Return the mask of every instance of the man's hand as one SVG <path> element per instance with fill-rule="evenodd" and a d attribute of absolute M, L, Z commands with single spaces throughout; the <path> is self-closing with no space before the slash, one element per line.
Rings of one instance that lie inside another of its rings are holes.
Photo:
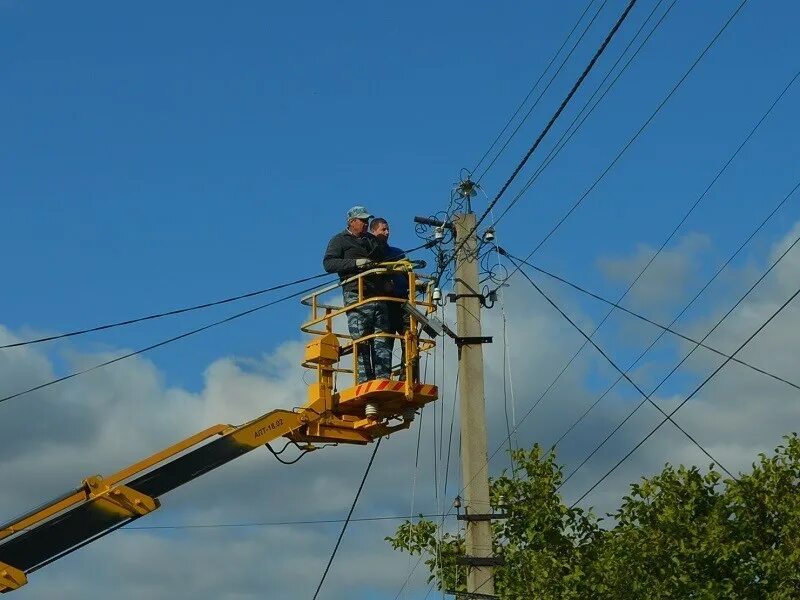
<path fill-rule="evenodd" d="M 368 266 L 372 264 L 374 262 L 370 259 L 366 258 L 359 258 L 355 259 L 356 268 L 363 268 Z"/>

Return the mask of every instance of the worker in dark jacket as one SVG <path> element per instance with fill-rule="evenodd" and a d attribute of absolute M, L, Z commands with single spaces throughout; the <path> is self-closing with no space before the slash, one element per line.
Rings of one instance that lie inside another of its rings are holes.
<path fill-rule="evenodd" d="M 372 266 L 384 259 L 384 251 L 373 235 L 368 232 L 368 223 L 372 215 L 362 206 L 354 206 L 347 212 L 347 228 L 333 237 L 328 244 L 323 261 L 325 271 L 338 273 L 342 281 L 349 278 L 361 271 Z M 358 344 L 358 363 L 356 367 L 356 383 L 377 379 L 388 379 L 391 374 L 391 346 L 394 339 L 386 337 L 378 337 Z M 389 329 L 386 302 L 372 302 L 357 307 L 347 312 L 349 333 L 354 340 L 376 333 L 387 333 Z M 384 292 L 381 288 L 382 276 L 366 276 L 363 283 L 364 298 L 380 295 Z M 344 305 L 349 305 L 358 301 L 358 281 L 343 284 Z"/>
<path fill-rule="evenodd" d="M 396 261 L 406 258 L 405 253 L 402 249 L 388 245 L 390 230 L 389 225 L 385 218 L 377 217 L 372 219 L 369 228 L 371 234 L 375 237 L 385 256 L 385 261 Z M 388 315 L 388 331 L 393 334 L 404 335 L 410 325 L 410 319 L 408 313 L 404 311 L 402 302 L 386 302 Z M 385 291 L 383 295 L 409 300 L 409 281 L 408 274 L 398 272 L 384 277 Z M 405 371 L 406 353 L 405 342 L 402 338 L 400 342 L 401 352 L 401 369 L 400 380 L 405 379 Z M 390 338 L 393 348 L 394 338 Z M 417 370 L 415 365 L 414 374 Z"/>

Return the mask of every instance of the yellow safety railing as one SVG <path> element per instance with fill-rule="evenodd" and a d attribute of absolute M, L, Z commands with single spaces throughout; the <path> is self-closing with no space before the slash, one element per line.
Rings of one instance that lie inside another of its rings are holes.
<path fill-rule="evenodd" d="M 414 366 L 418 364 L 420 354 L 432 350 L 435 346 L 435 341 L 428 338 L 420 338 L 418 332 L 419 324 L 413 315 L 409 315 L 409 324 L 403 334 L 377 332 L 355 339 L 346 331 L 335 331 L 334 320 L 361 306 L 376 302 L 392 303 L 402 305 L 407 302 L 424 314 L 434 313 L 436 306 L 432 299 L 433 277 L 414 272 L 415 263 L 404 259 L 396 261 L 382 263 L 338 283 L 324 287 L 302 298 L 301 302 L 311 308 L 311 318 L 301 326 L 301 330 L 314 336 L 335 335 L 340 349 L 340 360 L 326 367 L 329 371 L 353 374 L 353 384 L 357 384 L 356 377 L 359 351 L 365 343 L 378 338 L 391 338 L 400 340 L 405 348 L 405 363 L 399 367 L 405 371 L 403 378 L 410 382 L 417 382 L 418 374 Z M 388 295 L 369 295 L 365 293 L 366 285 L 367 277 L 387 279 L 399 274 L 408 277 L 408 295 L 404 297 Z M 358 296 L 357 301 L 347 305 L 323 301 L 324 297 L 352 282 L 357 282 Z M 319 371 L 319 364 L 306 361 L 302 366 Z M 353 366 L 342 366 L 341 361 L 347 355 L 351 356 Z M 400 375 L 401 371 L 393 369 L 392 378 Z"/>

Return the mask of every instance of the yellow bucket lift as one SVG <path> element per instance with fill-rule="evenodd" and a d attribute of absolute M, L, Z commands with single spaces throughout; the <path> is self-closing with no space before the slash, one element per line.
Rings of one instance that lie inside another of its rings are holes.
<path fill-rule="evenodd" d="M 324 302 L 322 297 L 336 291 L 340 285 L 329 286 L 302 299 L 311 309 L 311 319 L 300 328 L 314 337 L 306 347 L 303 366 L 316 371 L 317 380 L 309 386 L 307 402 L 301 407 L 289 410 L 274 410 L 240 426 L 217 424 L 109 476 L 92 475 L 83 480 L 80 486 L 26 514 L 0 525 L 0 593 L 12 591 L 26 584 L 29 574 L 158 508 L 160 496 L 254 449 L 282 437 L 312 450 L 315 443 L 344 443 L 365 444 L 395 431 L 409 427 L 418 408 L 438 397 L 437 387 L 417 380 L 419 355 L 435 347 L 434 339 L 420 338 L 419 329 L 430 330 L 425 317 L 436 309 L 431 300 L 432 283 L 429 277 L 415 274 L 413 263 L 404 260 L 385 264 L 353 277 L 358 281 L 359 301 L 347 307 Z M 394 335 L 405 347 L 406 361 L 387 379 L 372 380 L 336 390 L 340 374 L 349 384 L 357 362 L 359 344 L 384 334 L 377 334 L 356 340 L 334 328 L 334 322 L 348 310 L 369 302 L 392 302 L 402 304 L 410 316 L 410 325 L 404 335 Z M 406 273 L 410 283 L 408 298 L 384 297 L 364 298 L 364 277 Z"/>
<path fill-rule="evenodd" d="M 307 403 L 304 408 L 329 416 L 317 422 L 319 427 L 325 427 L 325 434 L 308 441 L 333 441 L 338 434 L 343 438 L 337 441 L 366 442 L 396 430 L 409 427 L 417 410 L 438 396 L 437 387 L 418 381 L 419 354 L 432 350 L 435 345 L 434 339 L 420 338 L 418 316 L 429 314 L 436 309 L 431 299 L 432 278 L 415 273 L 412 262 L 404 260 L 380 265 L 342 282 L 317 291 L 302 299 L 303 303 L 311 308 L 311 319 L 300 328 L 315 337 L 307 344 L 303 366 L 316 371 L 317 381 L 309 386 Z M 342 321 L 348 311 L 373 302 L 394 303 L 402 306 L 409 314 L 409 325 L 403 334 L 375 333 L 355 340 L 347 333 L 335 330 L 334 323 Z M 389 379 L 376 379 L 358 384 L 355 377 L 358 354 L 372 340 L 381 337 L 396 338 L 404 348 L 405 364 L 400 364 Z M 382 296 L 364 297 L 364 281 L 366 277 L 377 277 L 400 274 L 409 278 L 408 297 Z M 324 296 L 338 290 L 341 285 L 350 282 L 358 282 L 358 301 L 346 307 L 323 301 Z M 350 385 L 337 392 L 337 384 L 340 375 Z M 353 358 L 343 365 L 343 357 L 349 355 Z M 423 298 L 417 298 L 421 290 Z"/>

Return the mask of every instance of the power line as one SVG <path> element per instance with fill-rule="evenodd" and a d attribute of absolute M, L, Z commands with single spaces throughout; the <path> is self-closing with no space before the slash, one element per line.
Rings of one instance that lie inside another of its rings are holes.
<path fill-rule="evenodd" d="M 395 596 L 393 600 L 398 600 L 410 581 L 413 574 L 422 562 L 424 555 L 420 551 L 420 556 L 409 573 Z M 450 516 L 452 509 L 445 515 Z M 426 596 L 427 599 L 427 593 Z"/>
<path fill-rule="evenodd" d="M 525 123 L 550 87 L 584 38 L 607 3 L 607 0 L 604 0 L 582 32 L 555 72 L 535 100 L 522 119 L 518 124 L 509 137 L 498 151 L 492 160 L 485 168 L 476 181 L 479 183 L 496 162 L 521 128 L 524 123 Z M 548 69 L 552 64 L 552 60 L 547 68 Z M 525 99 L 526 102 L 531 93 Z M 587 6 L 587 11 L 590 6 Z M 571 37 L 572 32 L 569 33 Z M 535 83 L 538 84 L 539 80 Z M 516 116 L 516 111 L 514 116 Z"/>
<path fill-rule="evenodd" d="M 703 381 L 682 403 L 667 415 L 671 417 L 709 381 L 715 375 L 729 362 L 734 359 L 737 354 L 798 295 L 800 295 L 799 289 L 777 310 L 728 358 Z M 727 313 L 719 321 L 703 339 L 704 341 L 719 325 L 755 288 L 788 253 L 800 240 L 799 236 L 772 264 Z M 623 458 L 575 502 L 570 506 L 573 508 L 601 483 L 659 429 L 669 418 L 665 418 L 641 441 Z M 422 561 L 423 556 L 421 554 L 414 567 L 406 578 L 394 600 L 397 600 L 407 585 L 416 569 Z M 500 444 L 487 459 L 487 464 L 505 444 L 505 439 Z M 530 410 L 521 419 L 518 426 L 529 416 Z M 446 512 L 446 516 L 451 516 L 453 508 Z M 791 192 L 791 194 L 800 186 L 800 182 Z M 677 368 L 676 367 L 667 376 L 671 375 Z M 643 405 L 644 401 L 639 404 L 639 407 Z M 559 488 L 565 484 L 566 479 Z"/>
<path fill-rule="evenodd" d="M 331 273 L 321 273 L 293 281 L 219 300 L 211 301 L 187 307 L 180 308 L 144 316 L 127 319 L 111 323 L 73 331 L 65 333 L 2 345 L 0 345 L 0 349 L 6 349 L 41 343 L 110 329 L 194 311 L 221 305 L 257 296 L 328 276 Z M 409 254 L 424 248 L 429 247 L 429 243 L 426 243 L 404 251 L 404 254 Z"/>
<path fill-rule="evenodd" d="M 795 192 L 800 186 L 800 181 L 794 187 L 772 211 L 765 219 L 756 229 L 740 246 L 734 253 L 723 265 L 715 275 L 712 279 L 712 282 L 722 271 L 735 257 L 756 234 L 766 223 L 780 208 Z M 706 338 L 711 335 L 711 334 L 726 317 L 747 297 L 758 284 L 761 281 L 766 277 L 769 273 L 797 243 L 800 242 L 800 238 L 799 236 L 785 252 L 777 259 L 773 263 L 761 277 L 751 287 L 742 297 L 728 312 L 715 326 L 703 339 L 704 342 Z M 414 567 L 409 574 L 401 587 L 400 591 L 394 600 L 398 600 L 397 599 L 402 591 L 407 585 L 410 580 L 413 573 L 422 561 L 422 557 L 421 555 Z M 538 400 L 520 420 L 516 427 L 514 427 L 511 433 L 512 434 L 517 431 L 519 427 L 527 418 L 538 403 Z M 487 459 L 486 463 L 488 463 L 504 446 L 507 440 L 505 439 L 501 441 L 501 442 Z M 686 359 L 691 355 L 691 351 L 669 374 L 666 376 L 668 377 L 680 366 L 681 366 Z M 726 359 L 726 361 L 722 366 L 735 359 L 735 356 L 741 348 L 732 354 L 730 358 Z M 626 420 L 643 405 L 645 401 L 643 400 L 625 420 Z M 592 491 L 591 489 L 579 499 L 576 503 L 572 505 L 574 507 L 581 500 Z M 453 510 L 452 507 L 446 514 L 446 516 L 450 516 Z M 697 298 L 702 292 L 711 282 L 710 282 L 698 293 Z M 660 428 L 668 419 L 664 419 L 659 425 Z M 670 417 L 674 415 L 677 409 L 668 414 Z M 629 456 L 637 449 L 635 448 L 627 455 Z M 680 314 L 683 314 L 688 307 L 688 305 L 684 309 Z M 592 489 L 598 485 L 602 480 L 595 484 Z M 755 336 L 759 332 L 757 331 L 750 339 Z M 566 479 L 559 487 L 563 486 L 566 481 Z M 608 476 L 610 472 L 604 476 L 604 478 Z M 696 389 L 693 394 L 700 390 Z M 655 392 L 658 388 L 656 388 L 651 394 Z M 640 444 L 645 442 L 645 438 Z M 770 319 L 774 318 L 774 314 Z M 653 431 L 648 435 L 652 435 Z M 680 316 L 679 314 L 675 321 Z M 786 304 L 792 300 L 790 299 Z M 550 388 L 544 392 L 546 393 Z M 617 466 L 623 462 L 621 461 Z M 538 399 L 541 400 L 542 396 Z M 681 406 L 686 402 L 684 401 Z M 666 380 L 666 377 L 662 382 Z M 554 382 L 550 384 L 552 386 Z M 700 346 L 698 345 L 695 349 Z M 798 294 L 796 292 L 795 296 Z M 568 478 L 572 476 L 571 474 Z M 797 292 L 800 293 L 800 290 Z M 778 312 L 780 312 L 780 308 Z M 716 462 L 719 464 L 717 460 Z M 766 325 L 765 324 L 762 328 Z M 659 386 L 660 388 L 660 383 Z M 562 438 L 563 440 L 563 435 Z"/>
<path fill-rule="evenodd" d="M 312 291 L 319 286 L 314 286 L 258 306 L 175 336 L 104 362 L 59 378 L 54 379 L 19 392 L 0 398 L 0 403 L 4 402 L 85 374 L 101 368 L 149 351 L 220 325 L 250 314 L 268 307 L 302 295 Z"/>
<path fill-rule="evenodd" d="M 532 86 L 523 100 L 511 116 L 478 162 L 471 171 L 473 173 L 477 170 L 489 154 L 527 102 L 544 76 L 549 70 L 565 46 L 592 5 L 594 4 L 595 0 L 590 0 L 587 4 L 558 49 Z"/>
<path fill-rule="evenodd" d="M 712 281 L 720 274 L 725 267 L 729 264 L 764 225 L 797 190 L 800 186 L 800 180 L 793 188 L 762 222 L 756 229 L 740 246 L 733 255 L 729 258 L 712 278 Z M 761 280 L 763 280 L 788 252 L 792 248 L 800 241 L 800 237 L 798 237 L 788 249 L 776 260 L 750 289 L 728 312 L 717 324 L 701 341 L 705 341 L 706 338 L 711 335 L 716 328 L 746 297 L 755 287 Z M 529 410 L 523 416 L 518 423 L 517 426 L 512 429 L 512 434 L 517 431 L 522 424 L 529 416 L 544 396 L 555 383 L 555 379 Z M 486 464 L 503 448 L 507 440 L 503 439 L 499 445 L 494 450 L 487 459 Z M 691 351 L 668 375 L 668 377 L 683 364 L 683 362 L 691 355 Z M 712 282 L 708 282 L 698 294 L 695 299 L 699 296 L 702 292 Z M 642 401 L 633 412 L 643 405 L 645 401 Z M 688 304 L 681 313 L 682 314 L 689 308 Z M 452 512 L 452 507 L 447 513 L 449 516 Z M 561 372 L 565 371 L 566 366 Z M 628 418 L 633 414 L 632 412 Z"/>
<path fill-rule="evenodd" d="M 232 523 L 169 525 L 137 526 L 124 527 L 122 531 L 131 530 L 173 530 L 198 529 L 243 528 L 251 528 L 277 526 L 289 526 L 345 523 L 346 519 L 315 519 L 311 520 L 276 521 L 258 522 Z M 348 521 L 352 522 L 371 522 L 397 520 L 404 520 L 418 518 L 439 518 L 445 515 L 438 514 L 400 515 L 352 518 Z"/>
<path fill-rule="evenodd" d="M 657 404 L 652 400 L 650 396 L 643 391 L 639 385 L 635 383 L 631 377 L 617 365 L 599 345 L 587 334 L 534 282 L 524 270 L 520 269 L 521 273 L 544 299 L 564 317 L 564 319 L 578 331 L 606 360 L 616 371 L 632 385 L 641 396 L 661 413 L 680 431 L 691 441 L 709 458 L 720 466 L 731 478 L 736 479 L 721 462 L 712 456 L 697 440 L 675 421 Z"/>
<path fill-rule="evenodd" d="M 615 165 L 633 143 L 649 125 L 663 107 L 674 94 L 715 43 L 749 0 L 743 0 L 726 21 L 722 27 L 705 47 L 692 64 L 648 118 L 617 154 L 613 160 L 576 201 L 537 245 L 526 257 L 527 261 L 563 224 Z M 516 272 L 510 273 L 509 278 Z"/>
<path fill-rule="evenodd" d="M 594 484 L 577 500 L 572 504 L 571 508 L 573 508 L 599 485 L 653 435 L 659 430 L 667 420 L 666 417 Z M 775 311 L 775 312 L 734 351 L 733 356 L 737 354 L 757 335 L 785 308 L 800 294 L 800 287 Z M 693 397 L 723 368 L 732 360 L 728 358 L 720 365 L 699 385 L 674 409 L 667 415 L 671 417 Z"/>
<path fill-rule="evenodd" d="M 777 212 L 794 194 L 800 186 L 800 180 L 792 189 L 773 209 L 716 271 L 709 280 L 682 309 L 671 322 L 670 326 L 674 325 L 677 321 L 694 303 L 738 255 L 744 248 Z M 577 420 L 573 422 L 570 426 L 553 445 L 553 448 L 561 442 L 577 424 L 581 422 L 596 405 L 609 393 L 620 379 L 619 378 L 601 394 Z M 635 366 L 663 336 L 663 331 L 631 364 L 629 370 Z M 746 293 L 730 310 L 699 342 L 704 342 L 722 322 L 745 298 Z M 612 436 L 636 411 L 638 407 L 611 432 Z M 698 345 L 670 372 L 669 377 L 699 346 Z M 783 257 L 772 264 L 756 283 L 762 280 Z"/>
<path fill-rule="evenodd" d="M 800 74 L 799 70 L 784 87 L 730 156 L 717 172 L 710 182 L 690 206 L 656 251 L 638 273 L 617 300 L 617 305 L 625 298 L 649 268 L 715 184 L 728 168 L 736 157 L 753 136 L 796 80 Z M 797 186 L 781 200 L 769 215 L 762 221 L 709 281 L 671 322 L 670 327 L 675 323 L 745 246 L 754 237 L 793 194 Z M 535 408 L 547 395 L 573 363 L 589 342 L 585 341 L 571 357 L 536 401 L 531 410 Z M 614 309 L 613 307 L 604 316 L 591 334 L 593 337 L 611 316 Z M 663 331 L 640 355 L 631 366 L 631 368 L 663 337 Z M 546 238 L 523 259 L 517 259 L 526 264 L 544 242 Z M 497 288 L 510 279 L 520 269 L 518 264 Z M 621 377 L 591 406 L 590 410 L 620 381 Z"/>
<path fill-rule="evenodd" d="M 663 0 L 659 0 L 627 45 L 614 64 L 608 71 L 592 94 L 564 131 L 559 139 L 534 173 L 499 216 L 497 220 L 502 219 L 516 203 L 532 186 L 546 169 L 555 159 L 581 128 L 585 122 L 608 94 L 671 12 L 678 0 L 673 0 L 646 36 L 595 102 L 592 102 L 640 34 L 660 5 Z M 588 111 L 585 110 L 592 104 Z"/>
<path fill-rule="evenodd" d="M 794 241 L 770 266 L 717 322 L 701 340 L 705 341 L 766 277 L 795 246 L 800 240 L 800 235 Z M 594 448 L 589 454 L 562 482 L 561 487 L 598 451 L 638 410 L 644 403 L 640 402 L 606 437 L 603 441 Z M 675 371 L 683 365 L 699 346 L 695 346 L 692 350 L 683 357 L 658 384 L 651 392 L 650 396 L 656 393 Z M 721 366 L 727 365 L 743 346 L 723 362 Z M 690 398 L 701 388 L 697 388 L 689 397 Z M 700 387 L 708 382 L 708 378 Z M 718 372 L 718 368 L 714 373 Z"/>
<path fill-rule="evenodd" d="M 375 456 L 383 438 L 379 438 L 373 451 L 351 506 L 331 555 L 312 599 L 316 600 L 331 566 L 348 525 L 351 520 L 352 515 L 373 463 Z"/>
<path fill-rule="evenodd" d="M 477 221 L 472 229 L 454 251 L 453 258 L 457 255 L 466 241 L 470 238 L 489 214 L 533 154 L 579 88 L 627 17 L 637 0 L 630 0 L 625 9 L 607 35 L 605 39 L 559 106 L 524 157 L 514 170 L 511 175 Z"/>
<path fill-rule="evenodd" d="M 161 318 L 221 305 L 261 295 L 274 291 L 330 275 L 326 272 L 316 275 L 304 278 L 263 289 L 227 298 L 163 312 L 92 327 L 61 334 L 33 339 L 4 345 L 0 345 L 0 349 L 5 349 L 30 345 L 81 335 Z"/>
<path fill-rule="evenodd" d="M 671 328 L 671 326 L 666 326 L 621 305 L 568 280 L 560 276 L 519 258 L 498 247 L 498 252 L 505 255 L 511 260 L 521 262 L 531 268 L 582 293 L 605 303 L 660 329 L 701 347 L 725 358 L 731 358 L 732 361 L 747 367 L 757 372 L 800 390 L 800 385 L 788 380 L 745 361 L 734 357 Z M 525 273 L 521 268 L 520 272 Z"/>

